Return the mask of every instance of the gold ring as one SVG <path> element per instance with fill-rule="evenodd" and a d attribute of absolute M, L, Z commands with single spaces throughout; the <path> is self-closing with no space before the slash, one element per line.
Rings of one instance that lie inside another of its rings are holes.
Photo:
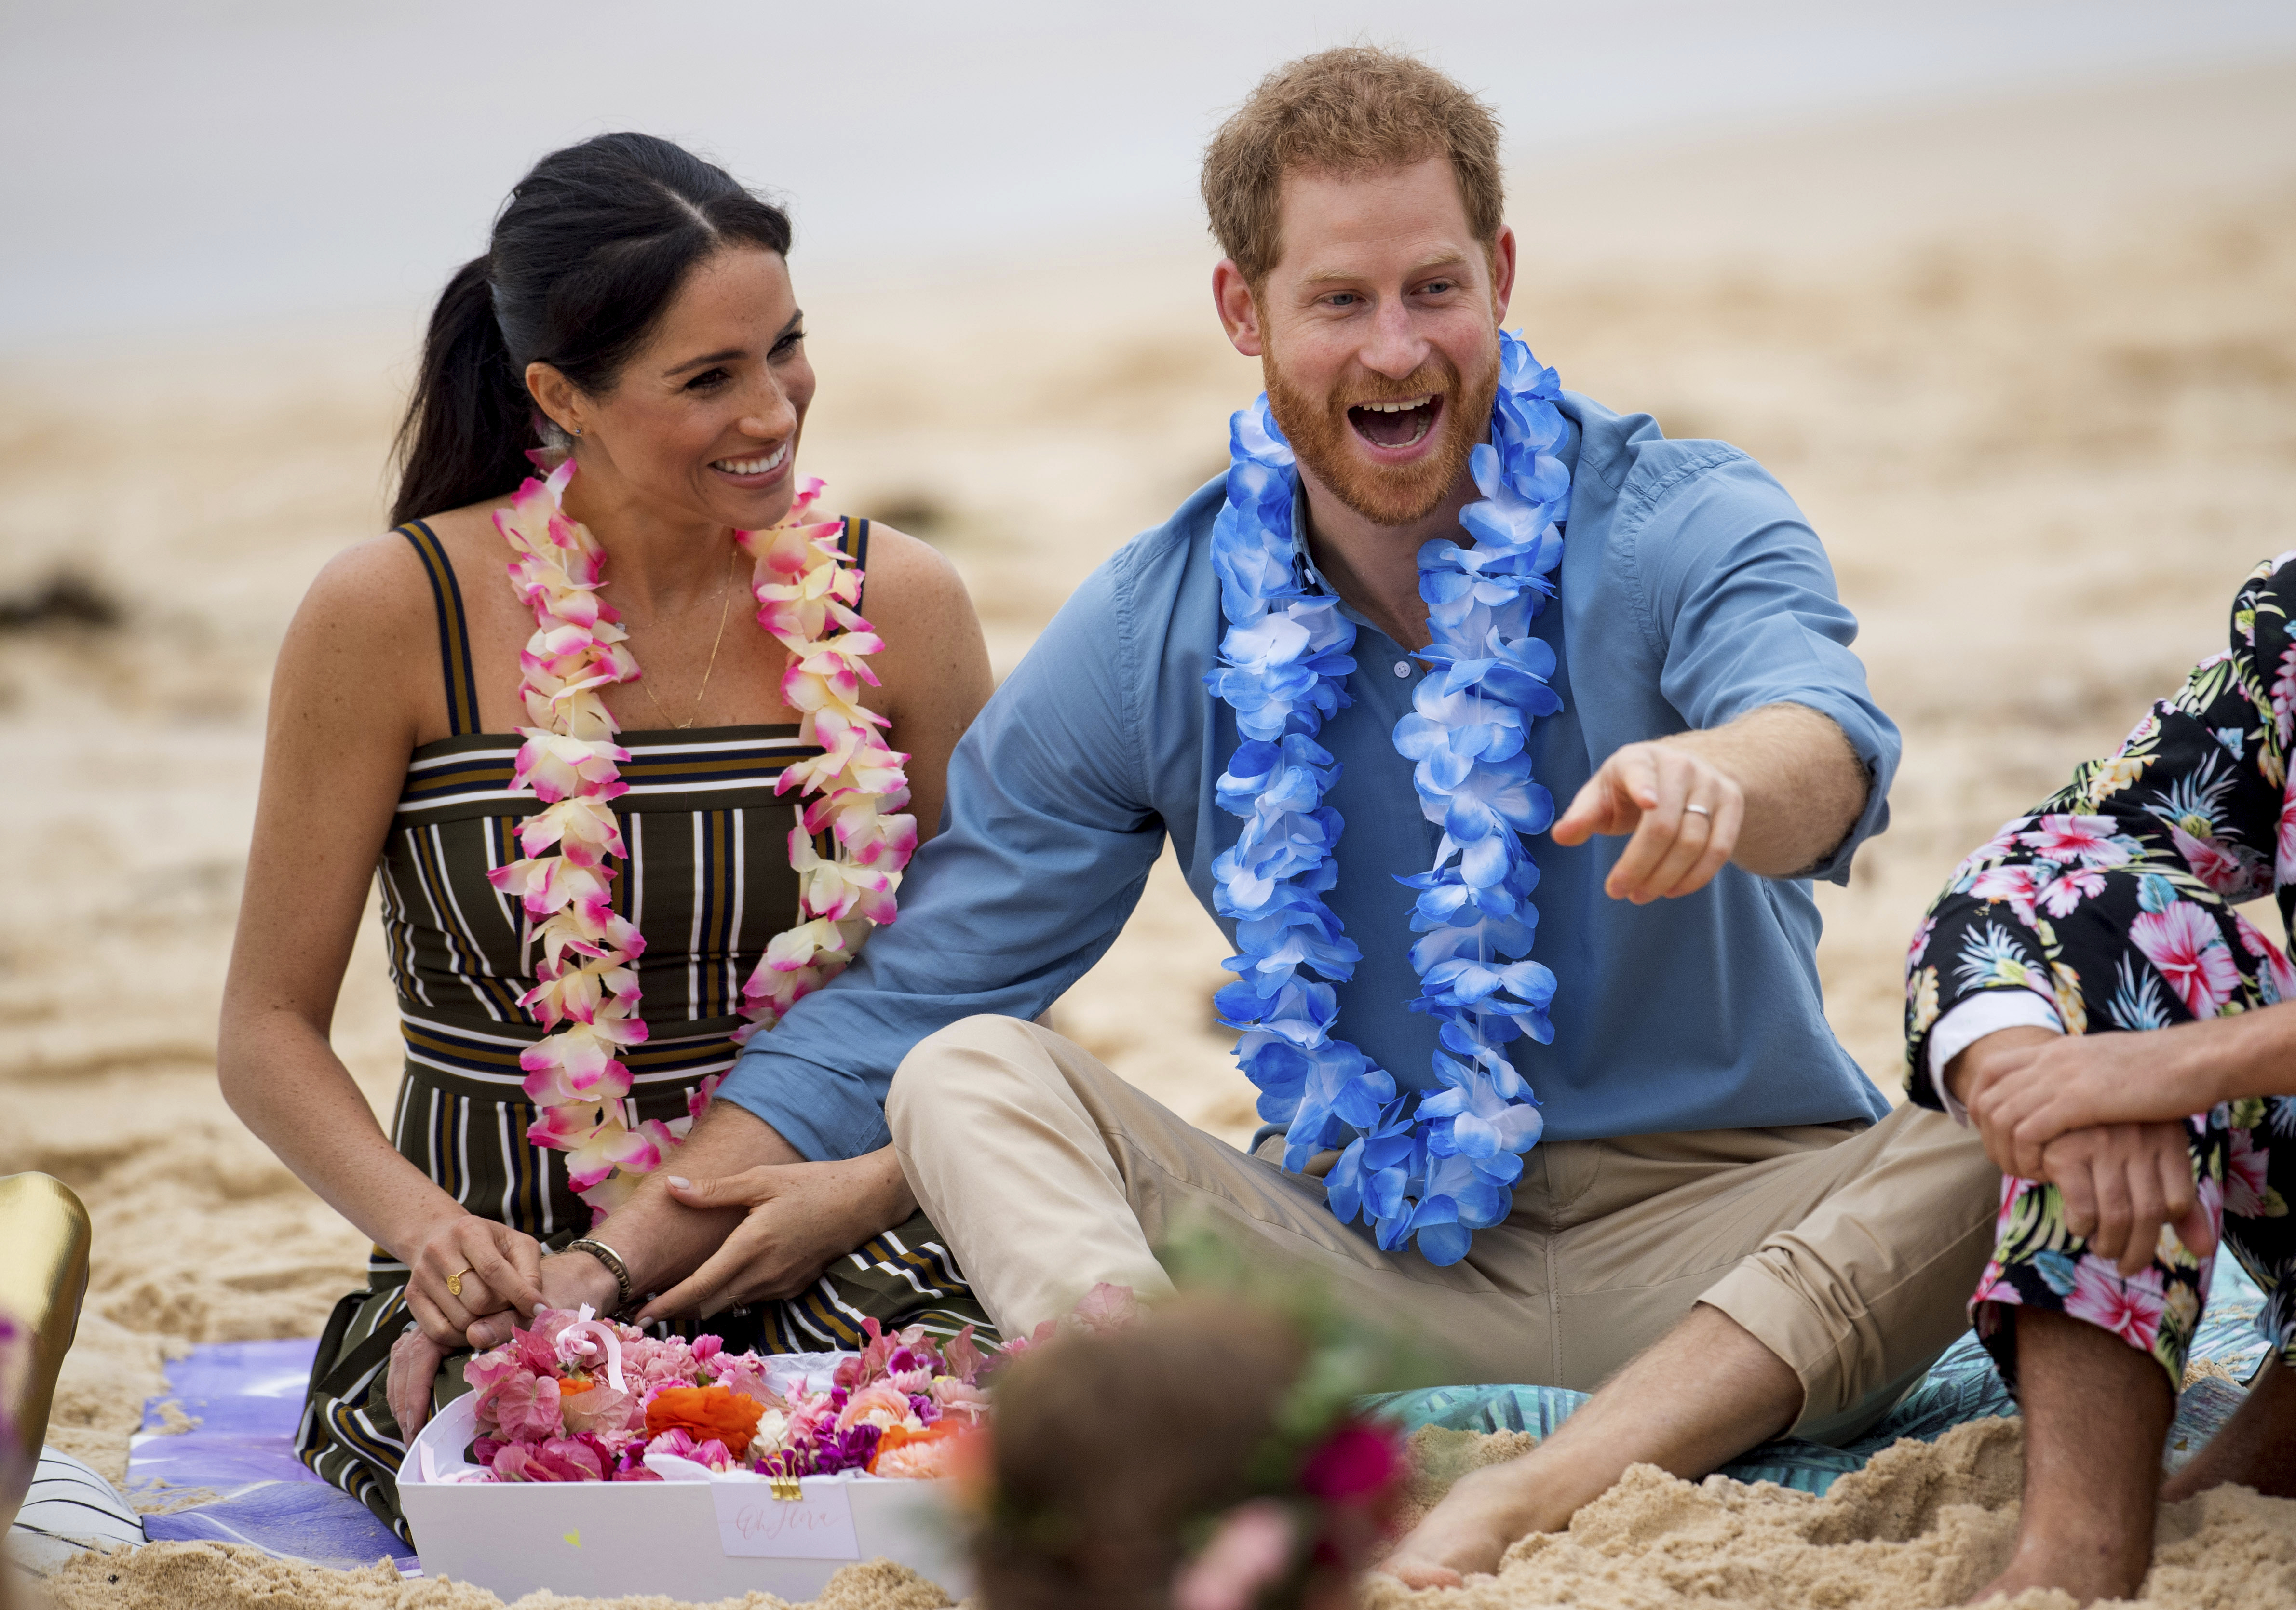
<path fill-rule="evenodd" d="M 458 1299 L 463 1295 L 462 1276 L 472 1271 L 470 1265 L 450 1276 L 446 1282 L 447 1289 L 450 1295 Z"/>

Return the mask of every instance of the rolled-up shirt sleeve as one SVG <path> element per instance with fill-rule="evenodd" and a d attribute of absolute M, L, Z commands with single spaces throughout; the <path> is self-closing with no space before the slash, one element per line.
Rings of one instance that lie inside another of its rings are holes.
<path fill-rule="evenodd" d="M 1846 883 L 1855 850 L 1889 824 L 1887 798 L 1902 746 L 1898 730 L 1872 697 L 1862 664 L 1851 649 L 1858 627 L 1840 597 L 1822 543 L 1783 487 L 1752 459 L 1718 444 L 1682 444 L 1686 450 L 1711 449 L 1706 458 L 1692 457 L 1624 509 L 1648 621 L 1662 659 L 1660 692 L 1693 729 L 1713 729 L 1764 706 L 1792 702 L 1824 714 L 1842 731 L 1867 777 L 1866 801 L 1854 826 L 1824 858 L 1797 875 Z"/>
<path fill-rule="evenodd" d="M 900 890 L 898 919 L 872 933 L 857 963 L 748 1046 L 718 1093 L 764 1120 L 811 1160 L 859 1156 L 889 1142 L 882 1106 L 895 1068 L 918 1041 L 975 1013 L 1035 1017 L 1101 957 L 1128 919 L 1163 842 L 1163 822 L 1148 805 L 1136 740 L 1145 687 L 1126 607 L 1128 550 L 1104 565 L 1072 596 L 954 751 L 941 830 L 917 852 Z"/>

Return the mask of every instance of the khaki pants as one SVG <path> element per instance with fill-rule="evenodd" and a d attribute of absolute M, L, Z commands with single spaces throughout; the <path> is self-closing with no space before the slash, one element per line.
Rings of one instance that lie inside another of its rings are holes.
<path fill-rule="evenodd" d="M 983 1016 L 964 1020 L 919 1043 L 892 1081 L 886 1113 L 905 1175 L 988 1312 L 1008 1336 L 1061 1315 L 1101 1280 L 1155 1295 L 1171 1287 L 1151 1249 L 1174 1225 L 1208 1222 L 1248 1257 L 1316 1271 L 1369 1312 L 1408 1318 L 1450 1353 L 1458 1381 L 1553 1385 L 1589 1391 L 1703 1301 L 1728 1315 L 1794 1369 L 1807 1393 L 1795 1435 L 1845 1441 L 1874 1420 L 1966 1326 L 1964 1304 L 1989 1254 L 2000 1182 L 1973 1132 L 1910 1105 L 1873 1125 L 1681 1132 L 1540 1144 L 1529 1154 L 1508 1222 L 1478 1232 L 1464 1262 L 1438 1269 L 1407 1248 L 1382 1254 L 1362 1226 L 1343 1225 L 1324 1206 L 1323 1184 L 1196 1131 L 1056 1033 L 1017 1019 Z"/>

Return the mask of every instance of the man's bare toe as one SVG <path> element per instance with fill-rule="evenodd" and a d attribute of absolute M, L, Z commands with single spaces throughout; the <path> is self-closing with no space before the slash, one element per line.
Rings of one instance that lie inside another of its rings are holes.
<path fill-rule="evenodd" d="M 1395 1577 L 1412 1589 L 1457 1588 L 1464 1585 L 1464 1579 L 1459 1571 L 1415 1556 L 1390 1557 L 1378 1565 L 1380 1571 Z"/>

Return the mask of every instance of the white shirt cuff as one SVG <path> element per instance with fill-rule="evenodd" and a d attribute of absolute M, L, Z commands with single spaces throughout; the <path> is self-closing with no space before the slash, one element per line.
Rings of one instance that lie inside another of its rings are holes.
<path fill-rule="evenodd" d="M 1965 1107 L 1948 1091 L 1944 1073 L 1956 1056 L 1976 1042 L 1999 1030 L 2017 1026 L 2035 1026 L 2062 1034 L 2062 1022 L 2054 1006 L 2033 991 L 2021 988 L 1988 990 L 1964 1000 L 1948 1011 L 1932 1030 L 1928 1044 L 1928 1075 L 1947 1112 L 1964 1128 L 1971 1123 Z"/>

